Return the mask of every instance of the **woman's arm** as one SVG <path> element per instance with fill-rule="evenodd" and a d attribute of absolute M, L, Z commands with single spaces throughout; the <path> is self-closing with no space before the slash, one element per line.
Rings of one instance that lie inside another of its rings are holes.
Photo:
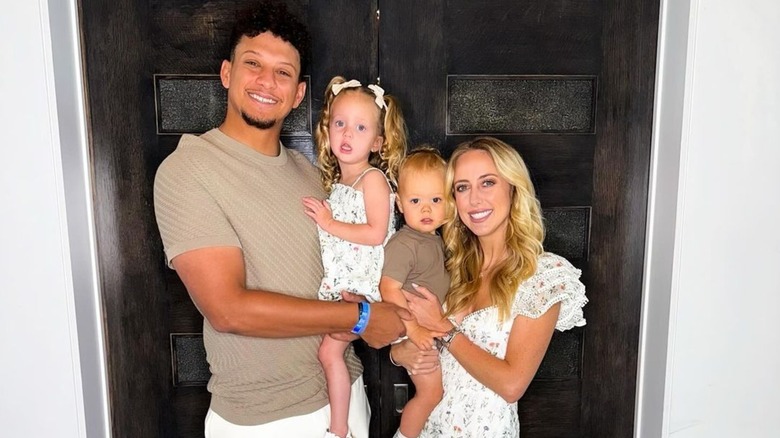
<path fill-rule="evenodd" d="M 403 308 L 407 308 L 407 303 L 402 291 L 403 284 L 400 282 L 388 276 L 383 275 L 380 280 L 379 287 L 382 299 L 382 301 L 394 304 Z M 403 321 L 406 328 L 406 335 L 419 349 L 428 350 L 434 348 L 434 337 L 437 335 L 426 328 L 422 327 L 413 319 Z"/>
<path fill-rule="evenodd" d="M 363 193 L 366 212 L 367 224 L 350 224 L 333 219 L 331 210 L 326 201 L 322 201 L 311 197 L 303 198 L 305 213 L 310 217 L 325 231 L 341 239 L 358 244 L 367 245 L 380 245 L 384 243 L 388 230 L 388 225 L 392 209 L 390 201 L 390 189 L 384 175 L 379 171 L 372 171 L 365 174 L 358 187 Z"/>
<path fill-rule="evenodd" d="M 519 316 L 515 318 L 509 337 L 505 359 L 500 359 L 482 349 L 465 336 L 461 334 L 456 335 L 450 342 L 448 349 L 465 370 L 481 383 L 498 394 L 508 402 L 513 403 L 523 396 L 535 374 L 546 352 L 555 327 L 560 309 L 560 303 L 556 303 L 546 313 L 535 319 Z M 437 298 L 425 288 L 418 286 L 417 291 L 421 296 L 405 292 L 409 308 L 415 316 L 419 324 L 432 330 L 447 331 L 453 327 L 452 323 L 443 318 Z"/>
<path fill-rule="evenodd" d="M 509 337 L 505 359 L 499 359 L 473 343 L 466 336 L 458 335 L 453 338 L 448 349 L 469 374 L 481 383 L 498 394 L 509 403 L 513 403 L 522 397 L 533 378 L 548 348 L 557 320 L 560 307 L 559 303 L 551 307 L 547 312 L 537 319 L 520 316 L 515 318 Z"/>
<path fill-rule="evenodd" d="M 389 353 L 392 364 L 404 367 L 410 375 L 421 375 L 431 373 L 439 368 L 439 354 L 437 349 L 419 350 L 410 340 L 406 340 L 392 345 Z"/>

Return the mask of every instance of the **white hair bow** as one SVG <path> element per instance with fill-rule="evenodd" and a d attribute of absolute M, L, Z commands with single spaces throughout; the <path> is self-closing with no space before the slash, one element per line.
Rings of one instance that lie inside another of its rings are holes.
<path fill-rule="evenodd" d="M 386 103 L 384 99 L 384 89 L 377 85 L 372 84 L 367 87 L 374 92 L 375 96 L 375 103 L 381 108 L 387 109 Z"/>
<path fill-rule="evenodd" d="M 353 79 L 342 83 L 334 84 L 331 89 L 335 97 L 336 96 L 345 89 L 350 88 L 355 88 L 363 86 L 358 80 Z M 367 86 L 375 95 L 375 102 L 379 108 L 387 109 L 386 103 L 384 99 L 384 91 L 381 87 L 377 85 L 372 84 Z"/>
<path fill-rule="evenodd" d="M 350 88 L 355 88 L 363 86 L 358 80 L 352 79 L 352 80 L 337 84 L 332 85 L 332 91 L 335 96 L 339 94 L 343 89 Z"/>

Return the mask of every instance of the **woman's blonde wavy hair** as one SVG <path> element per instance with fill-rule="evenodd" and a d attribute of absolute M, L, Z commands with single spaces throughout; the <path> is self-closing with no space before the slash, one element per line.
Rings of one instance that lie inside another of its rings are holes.
<path fill-rule="evenodd" d="M 457 145 L 449 161 L 446 176 L 448 216 L 452 219 L 443 225 L 443 234 L 448 256 L 446 264 L 451 274 L 451 288 L 445 299 L 447 315 L 452 315 L 472 306 L 481 285 L 480 271 L 484 262 L 484 256 L 477 237 L 462 222 L 456 210 L 453 188 L 454 170 L 462 156 L 468 151 L 477 150 L 485 151 L 491 156 L 500 177 L 511 185 L 511 202 L 506 237 L 507 258 L 496 266 L 489 287 L 492 303 L 497 306 L 501 321 L 509 316 L 513 299 L 520 284 L 535 273 L 537 266 L 537 258 L 543 252 L 544 228 L 540 206 L 527 167 L 518 152 L 505 142 L 491 137 L 480 137 Z"/>
<path fill-rule="evenodd" d="M 372 152 L 369 157 L 369 164 L 382 170 L 394 186 L 397 187 L 397 178 L 398 166 L 406 154 L 407 144 L 407 134 L 405 122 L 398 100 L 392 96 L 385 94 L 384 99 L 387 108 L 379 108 L 380 115 L 377 121 L 380 128 L 380 133 L 383 137 L 383 143 L 378 152 Z M 336 76 L 330 82 L 325 91 L 324 102 L 319 121 L 315 129 L 318 161 L 321 172 L 321 179 L 326 193 L 330 193 L 333 185 L 341 179 L 341 173 L 337 159 L 331 150 L 329 138 L 329 127 L 331 116 L 331 109 L 337 97 L 332 90 L 334 85 L 346 82 L 344 77 Z M 370 97 L 373 101 L 376 97 L 373 91 L 364 86 L 342 89 L 338 96 L 348 93 L 363 93 Z"/>

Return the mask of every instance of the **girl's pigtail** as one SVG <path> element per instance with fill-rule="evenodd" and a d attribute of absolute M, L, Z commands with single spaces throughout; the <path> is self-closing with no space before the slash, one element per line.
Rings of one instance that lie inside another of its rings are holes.
<path fill-rule="evenodd" d="M 398 168 L 407 151 L 407 132 L 405 123 L 401 109 L 397 99 L 393 96 L 385 95 L 384 100 L 387 106 L 384 121 L 384 127 L 383 143 L 379 154 L 381 162 L 379 167 L 385 172 L 388 178 L 396 188 L 397 185 Z"/>
<path fill-rule="evenodd" d="M 321 179 L 325 192 L 329 194 L 331 192 L 333 184 L 337 182 L 340 178 L 340 170 L 337 159 L 333 154 L 330 147 L 329 136 L 330 110 L 335 96 L 332 86 L 346 82 L 346 79 L 340 76 L 336 76 L 330 82 L 326 88 L 323 102 L 324 102 L 320 117 L 315 130 L 316 151 L 319 165 L 321 172 Z"/>

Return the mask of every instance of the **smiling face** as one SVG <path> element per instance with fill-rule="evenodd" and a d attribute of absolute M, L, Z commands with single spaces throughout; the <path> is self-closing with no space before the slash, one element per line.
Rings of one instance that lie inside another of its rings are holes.
<path fill-rule="evenodd" d="M 234 126 L 241 124 L 258 129 L 276 129 L 281 131 L 282 122 L 292 109 L 299 105 L 305 94 L 305 82 L 299 82 L 300 60 L 298 52 L 294 46 L 269 32 L 265 32 L 251 38 L 246 36 L 242 37 L 235 48 L 233 59 L 223 62 L 220 75 L 223 86 L 228 89 L 228 104 L 225 123 Z"/>
<path fill-rule="evenodd" d="M 443 169 L 432 169 L 428 170 L 414 170 L 402 172 L 399 179 L 397 203 L 399 210 L 403 215 L 406 224 L 411 228 L 422 233 L 434 233 L 443 223 L 446 217 L 445 197 L 445 178 Z"/>
<path fill-rule="evenodd" d="M 361 167 L 366 165 L 371 152 L 378 152 L 381 148 L 383 139 L 380 133 L 379 119 L 382 112 L 371 97 L 359 91 L 344 90 L 333 101 L 330 114 L 329 129 L 329 141 L 331 150 L 337 159 L 343 172 L 345 166 Z"/>
<path fill-rule="evenodd" d="M 505 179 L 501 177 L 493 160 L 488 152 L 481 150 L 469 150 L 458 157 L 454 165 L 452 189 L 459 218 L 464 225 L 481 240 L 488 239 L 497 239 L 501 240 L 505 238 L 511 205 L 512 187 Z"/>

